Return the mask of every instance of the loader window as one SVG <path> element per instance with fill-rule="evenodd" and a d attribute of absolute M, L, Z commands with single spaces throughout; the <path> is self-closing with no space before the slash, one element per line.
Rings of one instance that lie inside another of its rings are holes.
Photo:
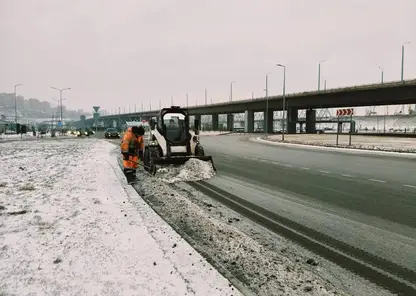
<path fill-rule="evenodd" d="M 164 126 L 166 127 L 165 130 L 165 135 L 168 141 L 172 143 L 177 144 L 184 142 L 187 138 L 187 132 L 185 122 L 185 115 L 181 113 L 169 113 L 164 115 L 163 120 Z"/>

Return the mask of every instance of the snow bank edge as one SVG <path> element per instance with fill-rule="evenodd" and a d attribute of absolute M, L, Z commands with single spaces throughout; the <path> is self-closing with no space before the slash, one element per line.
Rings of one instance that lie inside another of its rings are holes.
<path fill-rule="evenodd" d="M 389 151 L 384 151 L 367 149 L 351 148 L 343 148 L 331 147 L 319 145 L 301 144 L 289 143 L 285 142 L 285 143 L 268 140 L 263 139 L 259 137 L 254 138 L 252 137 L 248 140 L 255 142 L 271 145 L 279 146 L 294 147 L 303 149 L 327 151 L 332 151 L 341 153 L 360 154 L 367 154 L 389 156 L 395 157 L 410 158 L 416 158 L 416 153 L 412 153 Z"/>

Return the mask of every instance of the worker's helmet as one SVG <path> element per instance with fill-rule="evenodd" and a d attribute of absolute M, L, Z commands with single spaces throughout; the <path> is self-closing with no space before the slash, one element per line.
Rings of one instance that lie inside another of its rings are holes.
<path fill-rule="evenodd" d="M 135 135 L 136 134 L 140 136 L 143 136 L 145 132 L 144 128 L 142 127 L 144 126 L 134 126 L 132 127 L 132 131 Z"/>

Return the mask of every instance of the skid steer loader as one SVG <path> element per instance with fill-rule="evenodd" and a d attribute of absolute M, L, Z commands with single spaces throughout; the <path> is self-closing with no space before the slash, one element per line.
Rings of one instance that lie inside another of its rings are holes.
<path fill-rule="evenodd" d="M 148 171 L 152 174 L 156 173 L 156 166 L 181 165 L 193 158 L 211 162 L 213 169 L 216 170 L 214 166 L 212 157 L 205 155 L 204 149 L 199 140 L 199 122 L 195 119 L 194 127 L 194 131 L 190 131 L 189 115 L 187 109 L 180 108 L 179 106 L 172 106 L 169 108 L 163 108 L 159 113 L 157 117 L 150 120 L 150 130 L 147 141 L 145 141 L 145 146 L 143 163 L 146 171 Z"/>

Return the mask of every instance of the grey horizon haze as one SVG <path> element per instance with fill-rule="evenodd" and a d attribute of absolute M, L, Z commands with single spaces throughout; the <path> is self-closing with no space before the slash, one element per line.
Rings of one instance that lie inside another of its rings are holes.
<path fill-rule="evenodd" d="M 153 109 L 158 108 L 160 99 L 163 107 L 170 105 L 172 96 L 176 105 L 185 105 L 187 92 L 190 105 L 204 104 L 205 88 L 208 92 L 208 102 L 222 102 L 230 100 L 230 82 L 236 81 L 233 85 L 233 100 L 238 100 L 265 95 L 265 74 L 270 73 L 268 79 L 269 96 L 282 93 L 283 69 L 276 66 L 277 62 L 286 65 L 286 93 L 318 89 L 318 61 L 326 60 L 321 66 L 321 90 L 326 79 L 328 88 L 380 82 L 381 74 L 380 65 L 384 70 L 384 81 L 400 80 L 401 66 L 401 48 L 404 42 L 412 42 L 405 45 L 404 79 L 416 78 L 416 0 L 410 0 L 313 0 L 256 0 L 212 0 L 208 1 L 174 0 L 147 1 L 69 0 L 0 0 L 0 92 L 13 92 L 13 85 L 20 83 L 25 85 L 18 88 L 18 94 L 55 103 L 52 98 L 59 98 L 59 92 L 49 87 L 72 88 L 64 93 L 64 105 L 71 109 L 81 109 L 92 112 L 92 106 L 98 105 L 107 110 L 123 109 L 140 110 L 142 102 L 147 110 L 151 100 Z"/>

